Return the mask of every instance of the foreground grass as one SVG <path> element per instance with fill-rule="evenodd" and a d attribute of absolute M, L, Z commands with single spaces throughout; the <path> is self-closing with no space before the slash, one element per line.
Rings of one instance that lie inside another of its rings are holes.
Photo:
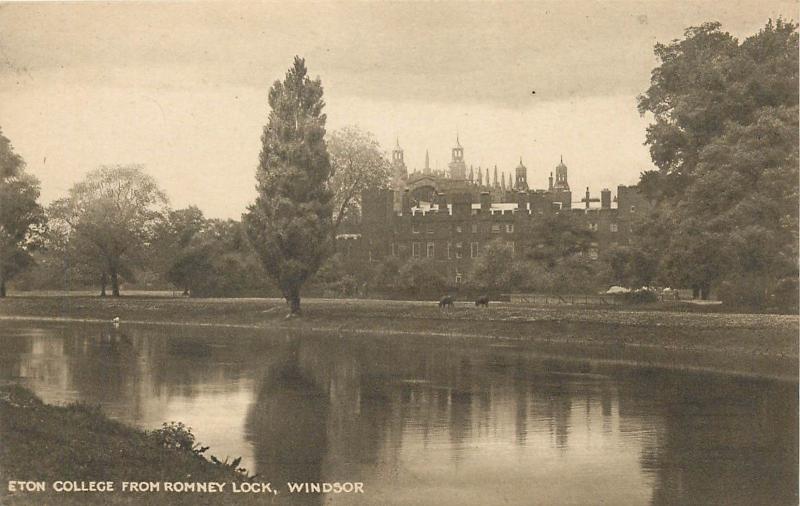
<path fill-rule="evenodd" d="M 197 299 L 138 297 L 112 298 L 62 296 L 58 297 L 9 297 L 0 301 L 0 317 L 66 318 L 109 321 L 118 316 L 124 324 L 143 323 L 167 323 L 201 325 L 237 325 L 267 329 L 318 330 L 343 333 L 421 334 L 432 337 L 465 337 L 519 340 L 546 343 L 561 343 L 586 350 L 603 350 L 605 358 L 625 358 L 631 350 L 657 350 L 660 364 L 714 369 L 730 372 L 786 378 L 797 378 L 798 336 L 800 329 L 797 316 L 656 311 L 628 308 L 588 308 L 580 306 L 531 307 L 506 303 L 492 303 L 489 308 L 476 308 L 471 303 L 459 302 L 452 310 L 440 311 L 435 302 L 329 299 L 303 299 L 303 317 L 286 321 L 287 305 L 280 299 Z"/>
<path fill-rule="evenodd" d="M 224 499 L 233 500 L 233 493 L 226 498 L 219 494 L 177 493 L 147 493 L 55 492 L 52 485 L 57 481 L 113 481 L 118 491 L 122 481 L 228 482 L 241 482 L 244 478 L 232 470 L 216 465 L 189 451 L 159 447 L 145 432 L 108 419 L 97 409 L 78 404 L 62 407 L 44 404 L 30 392 L 18 386 L 5 386 L 0 389 L 0 495 L 2 504 L 218 504 Z M 46 492 L 8 492 L 8 480 L 27 480 L 46 482 Z M 264 504 L 269 498 L 250 498 L 243 494 L 236 494 L 236 503 Z"/>

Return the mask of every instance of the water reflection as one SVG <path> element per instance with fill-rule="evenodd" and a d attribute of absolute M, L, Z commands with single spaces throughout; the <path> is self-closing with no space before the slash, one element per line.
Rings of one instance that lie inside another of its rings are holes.
<path fill-rule="evenodd" d="M 328 392 L 315 383 L 312 377 L 301 370 L 298 343 L 294 342 L 270 358 L 270 364 L 258 386 L 245 423 L 245 430 L 247 438 L 254 448 L 255 467 L 263 478 L 275 483 L 285 483 L 289 481 L 312 482 L 322 482 L 322 470 L 324 458 L 327 452 L 327 435 L 326 428 L 329 415 L 329 399 Z M 289 496 L 293 499 L 302 498 L 306 502 L 317 500 L 320 496 Z"/>
<path fill-rule="evenodd" d="M 1 330 L 0 372 L 4 379 L 25 382 L 48 402 L 82 401 L 101 405 L 110 416 L 151 429 L 170 419 L 186 422 L 217 457 L 243 456 L 243 465 L 271 482 L 362 481 L 368 493 L 363 496 L 283 495 L 282 503 L 401 504 L 595 504 L 601 499 L 608 504 L 797 504 L 797 385 L 713 375 L 686 374 L 544 357 L 533 347 L 460 344 L 409 338 L 351 338 L 333 335 L 267 335 L 252 330 L 169 327 L 50 326 L 11 324 Z"/>

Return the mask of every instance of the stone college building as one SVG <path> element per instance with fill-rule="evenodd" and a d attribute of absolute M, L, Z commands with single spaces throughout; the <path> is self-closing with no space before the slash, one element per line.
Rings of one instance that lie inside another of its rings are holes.
<path fill-rule="evenodd" d="M 523 253 L 523 248 L 537 246 L 532 230 L 536 221 L 551 213 L 569 213 L 593 233 L 593 241 L 586 254 L 594 260 L 607 247 L 629 243 L 632 221 L 637 214 L 646 211 L 650 204 L 634 187 L 618 186 L 616 196 L 608 189 L 601 190 L 599 198 L 592 198 L 588 187 L 581 199 L 573 203 L 573 194 L 568 181 L 568 169 L 562 160 L 549 175 L 547 189 L 533 189 L 528 185 L 526 168 L 521 161 L 508 178 L 496 168 L 467 168 L 464 158 L 464 150 L 457 138 L 447 172 L 431 170 L 427 152 L 423 171 L 409 173 L 405 165 L 403 151 L 398 144 L 392 152 L 392 178 L 390 188 L 365 192 L 362 196 L 362 215 L 360 223 L 338 238 L 339 249 L 366 262 L 378 262 L 390 255 L 405 260 L 410 257 L 429 258 L 440 262 L 450 284 L 465 282 L 472 262 L 482 254 L 484 245 L 498 239 L 513 245 L 515 254 Z"/>

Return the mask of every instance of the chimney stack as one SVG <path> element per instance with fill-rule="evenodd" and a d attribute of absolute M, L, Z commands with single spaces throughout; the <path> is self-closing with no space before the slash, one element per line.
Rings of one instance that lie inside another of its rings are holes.
<path fill-rule="evenodd" d="M 608 188 L 601 189 L 601 209 L 611 209 L 611 192 Z"/>
<path fill-rule="evenodd" d="M 411 215 L 411 205 L 410 190 L 406 188 L 402 195 L 402 215 L 405 216 Z"/>
<path fill-rule="evenodd" d="M 491 197 L 489 192 L 481 192 L 480 196 L 481 214 L 487 214 L 490 212 L 491 204 Z"/>
<path fill-rule="evenodd" d="M 436 202 L 437 200 L 438 211 L 443 211 L 441 210 L 447 211 L 447 199 L 445 193 L 439 193 L 438 192 Z"/>
<path fill-rule="evenodd" d="M 527 192 L 523 191 L 517 191 L 517 206 L 518 212 L 527 214 L 528 210 L 528 201 L 529 201 Z"/>

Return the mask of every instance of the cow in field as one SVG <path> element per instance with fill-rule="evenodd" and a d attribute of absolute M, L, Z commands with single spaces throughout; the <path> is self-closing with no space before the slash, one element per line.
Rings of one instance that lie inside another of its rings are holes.
<path fill-rule="evenodd" d="M 443 297 L 442 297 L 439 302 L 439 308 L 443 309 L 448 307 L 452 308 L 454 305 L 454 300 L 452 296 L 448 295 L 447 295 Z"/>
<path fill-rule="evenodd" d="M 483 295 L 478 297 L 475 301 L 475 305 L 476 307 L 483 306 L 488 307 L 489 303 L 489 297 L 485 295 Z"/>

